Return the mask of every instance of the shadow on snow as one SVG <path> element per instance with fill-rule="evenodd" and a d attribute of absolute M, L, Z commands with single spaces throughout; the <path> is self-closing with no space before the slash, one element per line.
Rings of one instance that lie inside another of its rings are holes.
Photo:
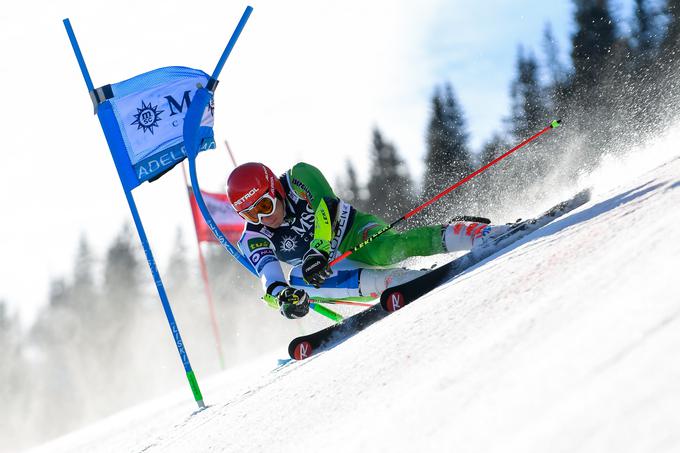
<path fill-rule="evenodd" d="M 567 228 L 577 224 L 583 223 L 650 193 L 666 185 L 668 183 L 659 183 L 651 185 L 653 180 L 634 188 L 623 192 L 606 200 L 593 205 L 579 212 L 568 214 L 564 217 L 557 218 L 552 222 L 532 233 L 528 235 L 524 238 L 500 250 L 494 254 L 467 269 L 463 272 L 452 277 L 448 282 L 454 281 L 456 278 L 466 274 L 518 248 L 539 238 L 553 235 Z M 674 188 L 680 186 L 680 180 L 669 187 Z"/>

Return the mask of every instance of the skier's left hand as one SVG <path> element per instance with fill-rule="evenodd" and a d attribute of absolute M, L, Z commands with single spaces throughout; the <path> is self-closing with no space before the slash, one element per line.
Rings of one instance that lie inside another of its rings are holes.
<path fill-rule="evenodd" d="M 289 319 L 297 319 L 306 315 L 309 310 L 309 298 L 305 291 L 301 289 L 297 289 L 293 287 L 286 287 L 279 293 L 277 297 L 280 307 L 280 313 L 285 317 Z"/>
<path fill-rule="evenodd" d="M 304 255 L 302 269 L 303 278 L 307 283 L 312 285 L 318 289 L 328 277 L 332 275 L 332 271 L 329 265 L 329 254 L 315 248 L 310 248 L 308 252 Z"/>

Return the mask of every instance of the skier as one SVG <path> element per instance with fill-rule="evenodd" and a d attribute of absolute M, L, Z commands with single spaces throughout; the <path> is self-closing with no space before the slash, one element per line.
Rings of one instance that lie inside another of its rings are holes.
<path fill-rule="evenodd" d="M 359 211 L 336 196 L 326 179 L 318 169 L 306 163 L 298 163 L 278 178 L 268 167 L 261 163 L 246 163 L 235 168 L 228 177 L 227 194 L 231 205 L 247 223 L 238 244 L 241 251 L 253 266 L 262 281 L 265 292 L 263 299 L 289 319 L 301 318 L 308 313 L 310 296 L 316 299 L 366 300 L 376 298 L 389 287 L 409 281 L 420 275 L 423 271 L 389 268 L 385 268 L 413 256 L 424 256 L 468 250 L 506 231 L 508 226 L 465 221 L 415 228 L 402 232 L 388 231 L 331 268 L 328 262 L 364 241 L 389 224 L 376 216 Z M 281 261 L 293 266 L 287 279 L 284 275 Z"/>

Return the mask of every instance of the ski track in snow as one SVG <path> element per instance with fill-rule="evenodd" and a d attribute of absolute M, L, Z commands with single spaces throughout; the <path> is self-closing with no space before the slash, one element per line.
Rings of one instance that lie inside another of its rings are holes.
<path fill-rule="evenodd" d="M 289 364 L 270 372 L 277 357 L 285 357 L 285 344 L 278 354 L 200 381 L 209 408 L 196 413 L 189 389 L 180 389 L 165 398 L 140 405 L 35 449 L 47 452 L 83 451 L 178 452 L 220 451 L 241 452 L 521 452 L 663 452 L 680 451 L 680 361 L 676 359 L 680 341 L 680 157 L 645 152 L 645 166 L 636 165 L 635 158 L 611 162 L 580 185 L 594 185 L 593 200 L 474 267 L 432 293 L 334 348 L 302 362 Z M 664 145 L 670 150 L 677 141 L 672 137 Z"/>

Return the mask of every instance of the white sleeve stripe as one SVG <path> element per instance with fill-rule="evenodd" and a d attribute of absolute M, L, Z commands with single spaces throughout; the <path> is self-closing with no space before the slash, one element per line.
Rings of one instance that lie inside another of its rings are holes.
<path fill-rule="evenodd" d="M 263 288 L 266 289 L 271 284 L 277 281 L 282 282 L 288 282 L 284 275 L 279 261 L 273 261 L 264 265 L 260 274 L 260 277 L 263 284 Z"/>

